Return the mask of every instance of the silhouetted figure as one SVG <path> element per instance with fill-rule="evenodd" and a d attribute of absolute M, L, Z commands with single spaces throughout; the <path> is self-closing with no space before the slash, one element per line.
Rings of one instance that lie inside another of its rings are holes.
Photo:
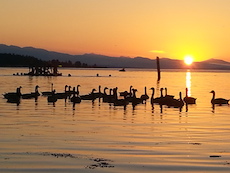
<path fill-rule="evenodd" d="M 160 88 L 160 94 L 161 92 L 160 97 L 155 97 L 157 98 L 153 99 L 153 103 L 162 104 L 163 104 L 164 100 L 163 92 L 163 88 Z"/>
<path fill-rule="evenodd" d="M 182 99 L 182 92 L 179 92 L 179 99 L 172 99 L 169 101 L 168 101 L 166 105 L 169 107 L 180 108 L 182 108 L 184 105 L 184 103 Z"/>
<path fill-rule="evenodd" d="M 214 94 L 213 95 L 212 100 L 211 98 L 211 103 L 214 104 L 222 105 L 223 104 L 228 104 L 229 100 L 222 98 L 215 98 L 215 92 L 213 89 L 210 93 Z"/>
<path fill-rule="evenodd" d="M 103 98 L 102 101 L 104 102 L 108 102 L 109 98 L 109 96 L 106 91 L 108 88 L 109 87 L 105 87 L 104 90 L 102 97 Z"/>
<path fill-rule="evenodd" d="M 94 102 L 96 98 L 94 93 L 96 90 L 97 89 L 92 89 L 91 93 L 87 95 L 84 95 L 80 96 L 82 100 L 92 100 L 92 102 Z"/>
<path fill-rule="evenodd" d="M 64 92 L 56 93 L 55 94 L 58 100 L 59 99 L 67 99 L 68 93 L 67 95 L 67 91 L 68 85 L 65 85 L 64 90 Z"/>
<path fill-rule="evenodd" d="M 58 100 L 56 95 L 55 92 L 57 91 L 53 90 L 51 96 L 50 94 L 47 98 L 47 101 L 50 102 L 54 103 Z"/>
<path fill-rule="evenodd" d="M 42 92 L 43 97 L 44 96 L 47 96 L 52 95 L 53 89 L 53 83 L 51 83 L 51 90 L 50 91 L 46 91 Z"/>
<path fill-rule="evenodd" d="M 4 98 L 9 99 L 13 98 L 12 99 L 19 97 L 17 98 L 21 98 L 22 93 L 21 95 L 21 89 L 22 87 L 21 86 L 16 88 L 16 92 L 10 92 L 3 94 Z"/>
<path fill-rule="evenodd" d="M 35 92 L 28 93 L 24 94 L 22 94 L 22 98 L 25 99 L 39 98 L 37 97 L 40 96 L 40 94 L 38 90 L 39 86 L 37 84 L 35 87 Z"/>
<path fill-rule="evenodd" d="M 174 97 L 173 95 L 168 95 L 168 92 L 166 86 L 165 89 L 165 97 L 175 98 Z"/>
<path fill-rule="evenodd" d="M 134 110 L 136 105 L 137 105 L 143 102 L 144 101 L 140 98 L 137 98 L 136 95 L 137 89 L 132 89 L 133 91 L 132 103 L 133 109 Z"/>
<path fill-rule="evenodd" d="M 94 93 L 95 98 L 102 98 L 101 87 L 101 85 L 99 85 L 98 88 L 98 92 L 96 93 Z"/>
<path fill-rule="evenodd" d="M 150 101 L 152 108 L 153 109 L 154 109 L 154 105 L 155 101 L 154 100 L 155 88 L 153 87 L 149 89 L 153 90 L 152 91 L 152 92 L 151 96 Z"/>
<path fill-rule="evenodd" d="M 196 104 L 196 98 L 192 97 L 188 97 L 188 88 L 186 88 L 186 95 L 183 100 L 185 100 L 183 101 L 187 104 Z"/>
<path fill-rule="evenodd" d="M 147 87 L 144 87 L 144 93 L 145 94 L 141 95 L 141 98 L 144 104 L 145 102 L 146 104 L 146 100 L 150 98 L 149 97 L 147 93 Z"/>
<path fill-rule="evenodd" d="M 4 94 L 4 96 L 7 100 L 8 103 L 16 103 L 18 106 L 20 104 L 21 96 L 21 89 L 22 87 L 21 86 L 17 88 L 15 93 L 13 92 L 8 93 Z"/>
<path fill-rule="evenodd" d="M 75 87 L 73 87 L 73 95 L 70 100 L 71 100 L 71 102 L 75 103 L 73 104 L 80 103 L 81 103 L 81 98 L 80 98 L 78 93 L 76 97 Z"/>
<path fill-rule="evenodd" d="M 127 101 L 127 96 L 128 92 L 125 92 L 124 95 L 124 99 L 118 99 L 117 94 L 117 88 L 118 87 L 114 88 L 113 92 L 114 90 L 113 96 L 114 94 L 114 106 L 123 106 L 124 108 L 125 111 L 126 109 L 126 108 L 129 103 L 128 99 Z"/>

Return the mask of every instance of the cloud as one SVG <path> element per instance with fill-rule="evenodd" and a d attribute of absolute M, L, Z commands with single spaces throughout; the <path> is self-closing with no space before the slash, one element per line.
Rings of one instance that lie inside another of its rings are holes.
<path fill-rule="evenodd" d="M 161 50 L 152 50 L 148 52 L 154 53 L 157 53 L 164 54 L 165 52 Z"/>

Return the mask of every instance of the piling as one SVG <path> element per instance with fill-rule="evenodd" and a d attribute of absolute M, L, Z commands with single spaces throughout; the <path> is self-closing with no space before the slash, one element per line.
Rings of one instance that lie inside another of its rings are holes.
<path fill-rule="evenodd" d="M 160 62 L 159 57 L 156 57 L 157 69 L 158 77 L 157 81 L 160 81 L 161 77 L 160 70 Z"/>

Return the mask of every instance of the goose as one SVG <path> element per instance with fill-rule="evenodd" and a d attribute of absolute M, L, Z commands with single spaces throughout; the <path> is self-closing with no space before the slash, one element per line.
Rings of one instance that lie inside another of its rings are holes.
<path fill-rule="evenodd" d="M 149 89 L 153 91 L 152 92 L 150 100 L 151 106 L 154 107 L 155 100 L 154 99 L 155 89 L 156 88 L 152 87 Z"/>
<path fill-rule="evenodd" d="M 51 90 L 50 91 L 46 91 L 42 92 L 43 97 L 44 96 L 47 96 L 52 95 L 53 87 L 53 83 L 51 83 Z"/>
<path fill-rule="evenodd" d="M 174 98 L 174 96 L 172 95 L 168 95 L 166 86 L 165 88 L 165 97 Z"/>
<path fill-rule="evenodd" d="M 133 91 L 132 104 L 133 108 L 138 104 L 143 103 L 143 100 L 141 98 L 137 98 L 136 95 L 137 89 L 132 89 Z"/>
<path fill-rule="evenodd" d="M 101 84 L 100 86 L 99 84 L 98 91 L 97 93 L 94 93 L 95 98 L 102 98 L 101 88 Z"/>
<path fill-rule="evenodd" d="M 15 95 L 16 96 L 12 96 L 8 98 L 7 97 L 7 102 L 10 103 L 17 103 L 19 105 L 21 98 L 19 96 Z"/>
<path fill-rule="evenodd" d="M 129 92 L 126 91 L 120 92 L 119 91 L 120 95 L 121 96 L 127 95 L 125 96 L 130 97 L 132 96 L 132 86 L 133 88 L 132 84 L 129 88 Z"/>
<path fill-rule="evenodd" d="M 160 88 L 160 93 L 161 93 L 160 97 L 158 97 L 154 99 L 153 98 L 153 103 L 163 104 L 164 99 L 163 92 L 163 88 Z M 154 89 L 154 91 L 155 91 L 155 90 Z"/>
<path fill-rule="evenodd" d="M 84 95 L 80 96 L 82 100 L 92 100 L 93 103 L 95 99 L 96 99 L 94 93 L 94 92 L 97 90 L 93 88 L 90 94 L 86 95 Z"/>
<path fill-rule="evenodd" d="M 48 96 L 47 99 L 48 102 L 53 102 L 53 103 L 57 101 L 57 97 L 55 93 L 57 91 L 53 90 L 51 95 Z"/>
<path fill-rule="evenodd" d="M 21 89 L 22 87 L 21 86 L 16 88 L 16 92 L 10 92 L 3 94 L 4 98 L 7 99 L 11 99 L 20 98 L 22 94 L 21 93 Z"/>
<path fill-rule="evenodd" d="M 146 100 L 150 98 L 149 97 L 147 94 L 147 87 L 144 87 L 144 93 L 145 94 L 141 95 L 140 99 L 141 97 L 142 101 L 146 103 Z"/>
<path fill-rule="evenodd" d="M 114 94 L 113 92 L 114 98 L 114 103 L 113 101 L 115 107 L 116 106 L 124 106 L 124 109 L 126 109 L 126 107 L 129 103 L 129 101 L 127 99 L 128 92 L 127 91 L 123 93 L 124 95 L 123 94 L 124 98 L 125 99 L 118 99 L 117 96 L 117 88 L 118 87 L 114 88 Z"/>
<path fill-rule="evenodd" d="M 69 86 L 68 87 L 67 96 L 70 98 L 73 93 L 74 92 L 70 89 L 73 87 Z"/>
<path fill-rule="evenodd" d="M 40 94 L 38 90 L 39 86 L 37 84 L 35 87 L 35 92 L 28 93 L 24 94 L 22 94 L 22 99 L 27 99 L 38 98 L 36 97 L 40 96 Z"/>
<path fill-rule="evenodd" d="M 102 98 L 103 103 L 104 102 L 108 102 L 109 98 L 109 96 L 106 92 L 106 91 L 108 88 L 109 87 L 105 87 L 104 90 Z"/>
<path fill-rule="evenodd" d="M 75 88 L 74 86 L 73 88 L 73 98 L 72 96 L 70 100 L 72 101 L 70 102 L 76 103 L 80 103 L 81 101 L 81 99 L 78 94 L 76 97 Z"/>
<path fill-rule="evenodd" d="M 166 105 L 169 107 L 180 108 L 184 106 L 184 103 L 182 97 L 182 92 L 179 92 L 179 99 L 172 99 L 169 101 L 168 101 Z"/>
<path fill-rule="evenodd" d="M 229 100 L 222 98 L 215 98 L 215 92 L 213 89 L 210 93 L 214 94 L 213 95 L 212 100 L 211 98 L 211 102 L 213 105 L 216 104 L 222 105 L 223 104 L 228 104 Z"/>
<path fill-rule="evenodd" d="M 107 95 L 107 99 L 106 99 L 108 103 L 114 103 L 115 99 L 116 99 L 114 95 L 114 94 L 113 90 L 114 92 L 114 89 L 110 88 L 109 93 L 109 95 Z M 112 93 L 112 92 L 113 92 L 113 93 Z"/>
<path fill-rule="evenodd" d="M 185 100 L 183 101 L 187 104 L 196 104 L 196 98 L 192 97 L 189 97 L 188 94 L 188 88 L 186 88 L 186 95 L 183 100 Z"/>
<path fill-rule="evenodd" d="M 76 94 L 78 97 L 80 93 L 79 90 L 80 85 L 76 85 L 78 86 L 75 88 L 77 88 L 76 93 Z"/>
<path fill-rule="evenodd" d="M 64 92 L 57 93 L 55 94 L 58 100 L 59 99 L 66 99 L 68 95 L 67 92 L 68 85 L 65 85 L 64 90 Z"/>
<path fill-rule="evenodd" d="M 168 95 L 167 90 L 167 88 L 165 88 L 165 96 L 161 99 L 160 104 L 164 105 L 168 105 L 169 104 L 174 100 L 174 96 L 172 95 Z"/>

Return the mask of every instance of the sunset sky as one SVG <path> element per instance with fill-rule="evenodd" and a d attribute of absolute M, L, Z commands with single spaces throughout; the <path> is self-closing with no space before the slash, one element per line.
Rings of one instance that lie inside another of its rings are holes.
<path fill-rule="evenodd" d="M 200 61 L 212 58 L 216 58 L 230 61 L 230 0 L 0 0 L 1 7 L 0 14 L 0 44 L 14 45 L 22 47 L 30 46 L 60 52 L 71 54 L 76 54 L 93 53 L 114 56 L 127 56 L 132 57 L 141 56 L 149 58 L 164 57 L 175 59 L 182 59 L 187 55 L 192 55 L 195 61 Z"/>

